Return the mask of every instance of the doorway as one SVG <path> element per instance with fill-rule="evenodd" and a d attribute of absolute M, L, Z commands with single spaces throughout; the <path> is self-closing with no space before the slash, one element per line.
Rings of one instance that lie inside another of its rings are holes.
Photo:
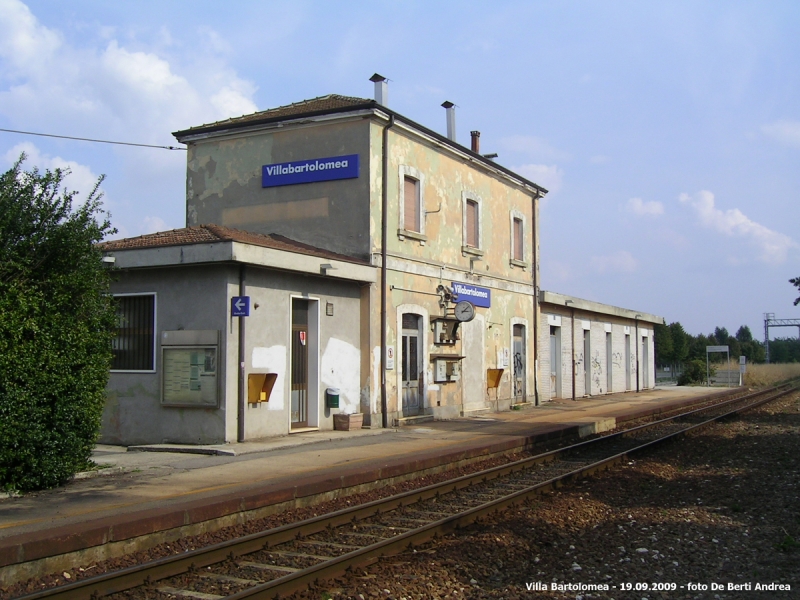
<path fill-rule="evenodd" d="M 591 381 L 591 366 L 590 329 L 583 329 L 583 346 L 584 358 L 583 362 L 584 368 L 584 395 L 591 396 L 592 392 Z"/>
<path fill-rule="evenodd" d="M 626 391 L 631 391 L 631 341 L 629 333 L 625 337 L 625 375 Z"/>
<path fill-rule="evenodd" d="M 525 402 L 526 398 L 526 362 L 525 339 L 525 326 L 521 324 L 514 324 L 512 333 L 513 361 L 513 402 L 518 403 Z"/>
<path fill-rule="evenodd" d="M 642 357 L 641 361 L 642 381 L 641 386 L 643 389 L 649 387 L 649 358 L 648 356 L 649 346 L 648 342 L 649 338 L 643 336 L 642 341 Z"/>
<path fill-rule="evenodd" d="M 420 357 L 419 347 L 420 333 L 419 329 L 421 316 L 405 312 L 402 316 L 402 344 L 401 349 L 402 369 L 402 417 L 415 416 L 420 413 L 420 385 L 421 381 L 420 374 Z"/>
<path fill-rule="evenodd" d="M 606 332 L 606 384 L 607 386 L 606 393 L 612 393 L 613 389 L 613 355 L 612 332 Z"/>
<path fill-rule="evenodd" d="M 309 301 L 301 299 L 293 298 L 292 303 L 291 363 L 291 428 L 305 428 L 309 426 L 309 351 Z"/>
<path fill-rule="evenodd" d="M 561 398 L 561 393 L 561 328 L 557 326 L 550 326 L 550 398 Z"/>

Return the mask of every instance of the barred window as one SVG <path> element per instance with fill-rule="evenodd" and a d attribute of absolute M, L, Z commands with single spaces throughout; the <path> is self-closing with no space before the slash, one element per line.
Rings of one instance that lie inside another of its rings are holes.
<path fill-rule="evenodd" d="M 117 333 L 112 343 L 113 356 L 111 369 L 117 371 L 155 371 L 154 357 L 155 337 L 155 293 L 144 295 L 124 295 L 115 297 L 117 305 Z"/>

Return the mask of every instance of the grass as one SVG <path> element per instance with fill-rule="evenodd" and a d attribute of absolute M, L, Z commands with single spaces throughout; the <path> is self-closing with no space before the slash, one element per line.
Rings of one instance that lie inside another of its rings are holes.
<path fill-rule="evenodd" d="M 752 387 L 762 387 L 776 384 L 793 378 L 800 377 L 800 363 L 789 363 L 785 364 L 748 364 L 744 378 L 744 385 Z"/>

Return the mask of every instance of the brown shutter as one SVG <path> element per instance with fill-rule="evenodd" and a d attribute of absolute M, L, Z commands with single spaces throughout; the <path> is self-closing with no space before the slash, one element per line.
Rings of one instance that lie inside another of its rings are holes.
<path fill-rule="evenodd" d="M 403 228 L 410 231 L 420 232 L 419 206 L 419 182 L 413 178 L 404 177 L 404 221 Z"/>
<path fill-rule="evenodd" d="M 522 219 L 514 218 L 513 223 L 513 245 L 514 259 L 520 261 L 524 261 L 523 250 L 523 224 Z"/>
<path fill-rule="evenodd" d="M 466 245 L 472 247 L 478 248 L 478 204 L 468 199 L 466 209 Z"/>

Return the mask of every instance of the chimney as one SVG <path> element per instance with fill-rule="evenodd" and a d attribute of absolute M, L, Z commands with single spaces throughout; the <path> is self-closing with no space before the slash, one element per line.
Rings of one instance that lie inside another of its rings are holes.
<path fill-rule="evenodd" d="M 474 130 L 476 131 L 471 131 L 471 150 L 475 153 L 480 153 L 480 131 Z"/>
<path fill-rule="evenodd" d="M 374 98 L 377 103 L 383 106 L 388 106 L 388 80 L 384 77 L 377 73 L 375 73 L 370 79 L 370 81 L 374 82 Z"/>
<path fill-rule="evenodd" d="M 455 143 L 456 140 L 456 131 L 455 110 L 455 106 L 452 102 L 446 101 L 440 105 L 446 109 L 447 117 L 447 138 Z"/>

